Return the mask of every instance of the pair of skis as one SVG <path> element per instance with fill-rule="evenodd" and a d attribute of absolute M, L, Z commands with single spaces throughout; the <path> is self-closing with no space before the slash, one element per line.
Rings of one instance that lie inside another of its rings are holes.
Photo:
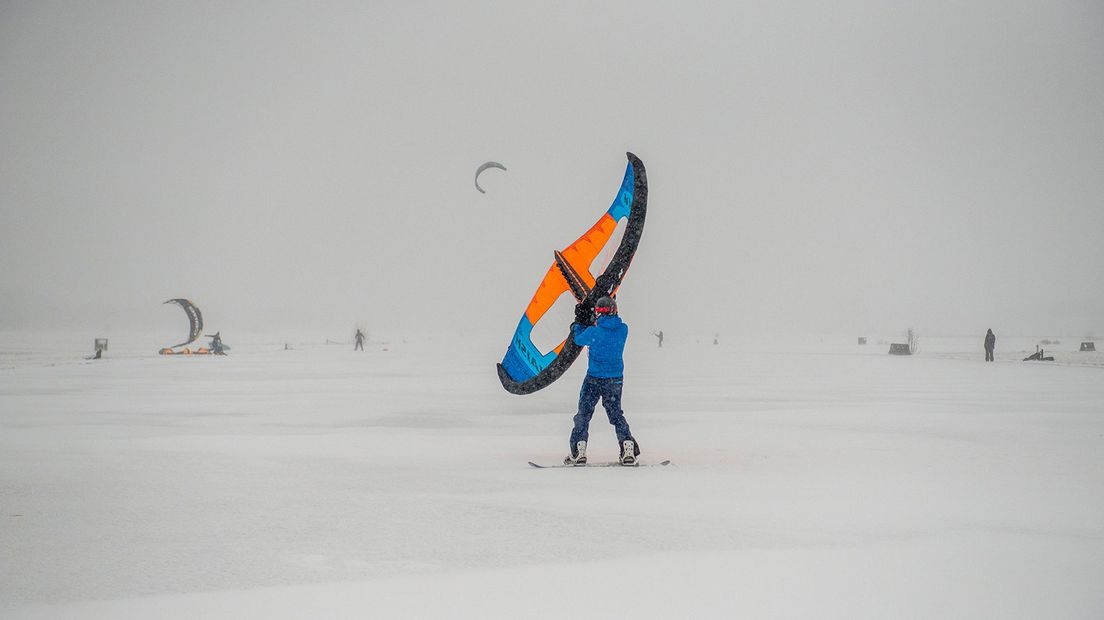
<path fill-rule="evenodd" d="M 583 465 L 567 464 L 544 465 L 535 463 L 531 461 L 527 463 L 534 468 L 571 468 L 578 467 L 582 468 L 591 467 L 623 467 L 627 468 L 642 467 L 654 467 L 670 465 L 671 460 L 665 460 L 657 463 L 643 463 L 637 462 L 633 464 L 623 464 L 619 461 L 601 462 L 587 463 Z"/>

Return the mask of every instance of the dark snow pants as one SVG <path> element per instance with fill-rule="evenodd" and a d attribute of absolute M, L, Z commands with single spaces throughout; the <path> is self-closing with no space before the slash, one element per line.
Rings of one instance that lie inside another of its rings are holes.
<path fill-rule="evenodd" d="M 992 348 L 987 348 L 985 349 L 986 357 L 986 361 L 990 361 L 988 362 L 994 361 L 994 349 Z"/>
<path fill-rule="evenodd" d="M 578 411 L 574 418 L 574 427 L 570 437 L 570 448 L 572 455 L 578 441 L 588 441 L 589 434 L 588 429 L 597 402 L 601 399 L 610 423 L 614 426 L 620 450 L 621 442 L 632 438 L 629 426 L 623 414 L 621 404 L 623 377 L 607 378 L 594 377 L 588 374 L 585 378 L 579 395 Z"/>

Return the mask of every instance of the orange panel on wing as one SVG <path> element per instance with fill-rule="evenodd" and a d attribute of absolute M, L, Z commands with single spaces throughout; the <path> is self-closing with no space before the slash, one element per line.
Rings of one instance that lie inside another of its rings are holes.
<path fill-rule="evenodd" d="M 588 287 L 592 287 L 595 283 L 594 276 L 588 271 L 591 264 L 609 240 L 616 228 L 618 222 L 606 212 L 593 227 L 562 252 L 564 257 L 585 281 Z"/>
<path fill-rule="evenodd" d="M 546 273 L 531 301 L 525 310 L 525 314 L 531 325 L 535 325 L 553 305 L 562 293 L 568 290 L 568 284 L 554 264 Z"/>
<path fill-rule="evenodd" d="M 618 222 L 606 212 L 586 233 L 561 252 L 565 259 L 579 274 L 589 288 L 595 284 L 594 276 L 589 272 L 589 267 L 615 231 Z M 546 273 L 537 290 L 525 311 L 526 316 L 532 325 L 535 325 L 569 287 L 558 267 L 554 263 Z"/>

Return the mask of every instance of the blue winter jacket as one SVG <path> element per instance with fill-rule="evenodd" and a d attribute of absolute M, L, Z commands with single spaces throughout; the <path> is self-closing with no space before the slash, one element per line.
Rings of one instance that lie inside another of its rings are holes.
<path fill-rule="evenodd" d="M 629 328 L 617 315 L 606 315 L 598 318 L 596 326 L 573 325 L 574 341 L 577 345 L 589 347 L 588 356 L 588 375 L 599 378 L 623 377 L 624 371 L 623 354 Z"/>

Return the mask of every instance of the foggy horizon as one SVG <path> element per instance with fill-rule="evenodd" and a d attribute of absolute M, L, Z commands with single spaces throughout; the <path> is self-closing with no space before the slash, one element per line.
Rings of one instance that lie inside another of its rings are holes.
<path fill-rule="evenodd" d="M 180 311 L 161 302 L 183 296 L 201 306 L 208 326 L 232 342 L 234 332 L 296 330 L 350 335 L 356 325 L 387 334 L 458 331 L 509 336 L 553 256 L 586 230 L 615 197 L 630 150 L 644 160 L 649 180 L 648 218 L 638 252 L 620 294 L 621 311 L 639 339 L 653 330 L 729 336 L 786 333 L 956 335 L 1088 336 L 1104 333 L 1104 296 L 1098 272 L 1104 261 L 1104 4 L 1085 2 L 891 5 L 873 2 L 772 6 L 640 3 L 474 4 L 328 3 L 323 8 L 262 3 L 86 5 L 62 2 L 0 5 L 0 330 L 147 330 L 180 326 Z M 475 168 L 489 159 L 506 165 L 482 176 L 483 195 L 472 185 Z"/>

